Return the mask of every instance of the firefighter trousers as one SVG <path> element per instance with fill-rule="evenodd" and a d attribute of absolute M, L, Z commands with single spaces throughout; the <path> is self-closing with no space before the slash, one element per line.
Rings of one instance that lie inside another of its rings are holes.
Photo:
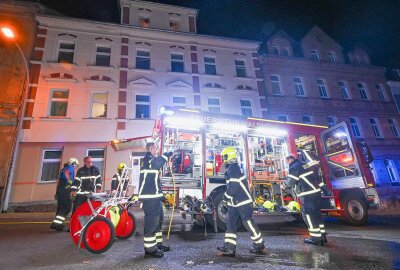
<path fill-rule="evenodd" d="M 87 201 L 87 196 L 86 196 L 82 194 L 78 194 L 78 196 L 77 194 L 74 200 L 73 208 L 73 212 L 71 213 L 74 213 L 77 208 L 81 205 Z"/>
<path fill-rule="evenodd" d="M 310 234 L 311 238 L 316 241 L 322 241 L 322 234 L 325 234 L 325 230 L 324 225 L 322 221 L 321 214 L 321 195 L 319 192 L 313 194 L 307 195 L 300 197 L 302 205 L 302 217 L 306 224 Z"/>
<path fill-rule="evenodd" d="M 55 218 L 53 221 L 54 226 L 62 227 L 67 215 L 68 215 L 71 210 L 72 202 L 70 198 L 70 190 L 64 185 L 60 185 L 60 183 L 57 187 L 56 195 L 57 199 L 57 209 Z"/>
<path fill-rule="evenodd" d="M 254 248 L 259 249 L 264 248 L 264 242 L 260 231 L 257 225 L 252 218 L 253 211 L 250 203 L 246 205 L 235 207 L 228 206 L 225 222 L 226 226 L 226 230 L 224 243 L 224 247 L 232 251 L 236 251 L 236 243 L 238 223 L 239 218 L 240 218 L 245 229 L 250 233 L 250 237 L 253 243 Z"/>
<path fill-rule="evenodd" d="M 143 200 L 144 222 L 144 247 L 145 251 L 152 252 L 159 246 L 162 245 L 163 239 L 162 231 L 161 230 L 164 219 L 164 215 L 163 211 L 162 202 L 160 198 L 154 199 L 147 199 Z"/>

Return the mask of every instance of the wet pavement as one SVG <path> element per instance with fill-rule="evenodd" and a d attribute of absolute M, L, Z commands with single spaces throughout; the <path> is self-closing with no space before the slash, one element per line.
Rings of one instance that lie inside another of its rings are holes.
<path fill-rule="evenodd" d="M 400 216 L 375 216 L 371 217 L 367 226 L 361 227 L 348 226 L 335 219 L 326 219 L 326 226 L 329 234 L 327 246 L 320 247 L 303 244 L 303 239 L 307 236 L 307 232 L 303 224 L 282 218 L 271 217 L 266 223 L 260 224 L 269 252 L 266 256 L 255 256 L 249 253 L 251 246 L 250 238 L 246 232 L 238 232 L 238 250 L 235 258 L 216 257 L 216 246 L 223 243 L 223 233 L 212 233 L 211 227 L 204 235 L 204 229 L 192 227 L 190 220 L 183 220 L 179 217 L 175 218 L 170 240 L 164 242 L 173 248 L 161 259 L 143 258 L 143 222 L 141 213 L 136 213 L 138 224 L 138 232 L 128 240 L 117 240 L 111 248 L 106 253 L 98 255 L 92 254 L 85 250 L 77 251 L 70 238 L 68 233 L 50 231 L 49 224 L 40 222 L 51 220 L 52 216 L 48 214 L 33 214 L 16 218 L 5 218 L 0 216 L 0 269 L 400 269 Z M 32 224 L 18 223 L 26 220 L 37 222 Z"/>

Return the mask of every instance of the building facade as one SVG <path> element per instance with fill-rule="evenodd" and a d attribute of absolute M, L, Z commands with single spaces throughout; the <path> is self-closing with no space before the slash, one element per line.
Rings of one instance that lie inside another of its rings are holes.
<path fill-rule="evenodd" d="M 83 157 L 89 155 L 93 157 L 95 165 L 101 169 L 105 190 L 110 189 L 110 183 L 119 162 L 129 162 L 128 151 L 114 152 L 109 143 L 114 140 L 151 135 L 159 106 L 164 105 L 192 108 L 215 112 L 258 117 L 266 116 L 266 107 L 262 76 L 258 60 L 259 42 L 208 36 L 197 34 L 196 27 L 197 10 L 139 1 L 120 0 L 121 24 L 113 24 L 52 16 L 40 15 L 36 17 L 38 28 L 31 63 L 34 83 L 37 87 L 26 105 L 29 109 L 25 119 L 16 172 L 12 188 L 11 205 L 28 204 L 53 200 L 59 168 L 72 156 L 82 161 Z"/>
<path fill-rule="evenodd" d="M 349 123 L 354 137 L 358 140 L 365 141 L 370 147 L 375 159 L 372 166 L 378 185 L 398 185 L 400 177 L 400 118 L 385 78 L 384 68 L 371 65 L 368 55 L 364 49 L 358 47 L 345 55 L 341 46 L 315 25 L 299 42 L 292 39 L 288 34 L 281 30 L 272 35 L 265 41 L 260 58 L 265 79 L 268 109 L 268 118 L 280 120 L 332 126 L 340 122 L 345 121 Z"/>

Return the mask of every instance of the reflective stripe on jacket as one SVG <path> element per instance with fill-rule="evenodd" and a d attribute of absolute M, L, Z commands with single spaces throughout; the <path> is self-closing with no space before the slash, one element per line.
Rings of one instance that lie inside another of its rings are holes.
<path fill-rule="evenodd" d="M 155 157 L 149 152 L 147 152 L 141 164 L 140 176 L 139 181 L 139 190 L 138 199 L 149 199 L 160 198 L 164 196 L 162 192 L 160 177 L 162 166 L 168 161 L 168 157 L 162 156 Z"/>
<path fill-rule="evenodd" d="M 249 191 L 248 182 L 246 178 L 242 173 L 237 162 L 232 164 L 228 164 L 226 173 L 227 177 L 227 189 L 224 195 L 224 198 L 227 202 L 227 206 L 237 207 L 248 204 L 252 204 L 253 202 L 252 198 Z"/>
<path fill-rule="evenodd" d="M 90 192 L 96 192 L 96 189 L 101 189 L 102 185 L 102 181 L 101 176 L 97 167 L 93 166 L 92 165 L 89 169 L 86 166 L 79 168 L 75 177 L 75 179 L 71 188 L 71 191 L 77 191 L 77 194 L 86 194 Z"/>
<path fill-rule="evenodd" d="M 304 163 L 296 159 L 290 163 L 288 176 L 284 184 L 288 187 L 294 188 L 295 193 L 300 197 L 319 192 L 322 192 L 318 184 L 318 179 L 313 171 L 304 167 Z"/>

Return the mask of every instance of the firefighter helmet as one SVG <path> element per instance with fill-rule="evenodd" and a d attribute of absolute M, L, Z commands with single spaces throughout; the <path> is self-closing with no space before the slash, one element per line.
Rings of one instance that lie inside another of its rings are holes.
<path fill-rule="evenodd" d="M 299 212 L 301 208 L 298 202 L 294 201 L 291 201 L 288 205 L 287 207 L 290 211 L 295 212 Z"/>
<path fill-rule="evenodd" d="M 263 208 L 268 209 L 266 210 L 273 211 L 274 209 L 274 203 L 272 203 L 272 202 L 268 200 L 269 201 L 265 201 L 263 205 Z"/>
<path fill-rule="evenodd" d="M 70 164 L 75 167 L 80 165 L 79 164 L 79 163 L 78 159 L 77 159 L 73 157 L 69 159 L 68 162 Z"/>
<path fill-rule="evenodd" d="M 118 166 L 118 170 L 122 170 L 122 169 L 127 167 L 128 166 L 124 163 L 119 163 Z"/>
<path fill-rule="evenodd" d="M 221 153 L 222 158 L 223 158 L 224 163 L 232 163 L 237 161 L 237 153 L 235 148 L 231 146 L 224 148 Z"/>

